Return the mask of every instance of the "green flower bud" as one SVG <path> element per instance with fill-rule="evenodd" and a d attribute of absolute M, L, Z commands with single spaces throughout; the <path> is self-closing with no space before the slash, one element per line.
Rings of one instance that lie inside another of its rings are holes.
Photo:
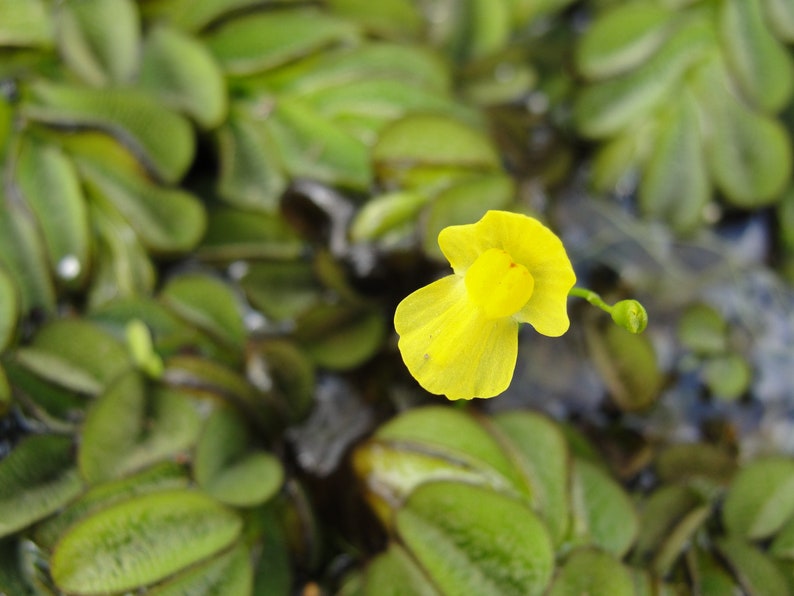
<path fill-rule="evenodd" d="M 637 300 L 623 300 L 616 303 L 611 310 L 611 316 L 614 322 L 631 333 L 636 334 L 642 333 L 648 325 L 648 316 L 645 308 Z"/>

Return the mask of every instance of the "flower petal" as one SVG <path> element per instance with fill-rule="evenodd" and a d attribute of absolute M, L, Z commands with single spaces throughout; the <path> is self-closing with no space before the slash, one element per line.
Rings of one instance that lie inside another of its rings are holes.
<path fill-rule="evenodd" d="M 527 268 L 535 282 L 532 296 L 528 302 L 514 317 L 518 321 L 531 324 L 539 333 L 549 336 L 559 336 L 567 331 L 569 324 L 567 313 L 567 297 L 576 280 L 572 266 L 561 241 L 551 230 L 535 219 L 522 214 L 491 210 L 478 223 L 445 228 L 439 235 L 439 245 L 457 274 L 462 275 L 475 261 L 479 255 L 492 248 L 496 248 L 506 251 L 515 262 Z"/>
<path fill-rule="evenodd" d="M 469 399 L 475 397 L 492 397 L 504 391 L 511 381 L 517 357 L 518 322 L 510 317 L 492 320 L 486 319 L 481 310 L 469 300 L 464 281 L 460 276 L 451 275 L 422 288 L 409 295 L 399 304 L 395 313 L 395 328 L 400 337 L 398 344 L 404 361 L 410 372 L 428 392 L 445 395 L 450 399 Z"/>

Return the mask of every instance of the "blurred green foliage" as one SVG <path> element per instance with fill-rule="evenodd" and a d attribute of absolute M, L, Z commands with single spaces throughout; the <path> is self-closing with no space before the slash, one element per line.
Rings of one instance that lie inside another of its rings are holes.
<path fill-rule="evenodd" d="M 740 466 L 735 439 L 667 446 L 669 437 L 644 437 L 638 446 L 613 443 L 664 407 L 665 390 L 677 375 L 726 407 L 754 390 L 752 345 L 714 300 L 689 306 L 680 274 L 667 283 L 677 335 L 635 335 L 573 311 L 588 368 L 571 375 L 559 355 L 540 375 L 565 375 L 585 392 L 589 372 L 596 371 L 607 418 L 627 425 L 561 423 L 528 411 L 495 414 L 413 406 L 427 403 L 396 360 L 391 321 L 395 302 L 439 272 L 437 232 L 448 225 L 473 222 L 489 209 L 518 210 L 556 221 L 589 275 L 606 242 L 600 230 L 581 248 L 560 188 L 586 186 L 599 194 L 587 200 L 620 225 L 609 201 L 616 196 L 675 237 L 699 238 L 718 229 L 713 207 L 773 221 L 775 272 L 793 280 L 794 224 L 790 142 L 794 13 L 789 2 L 773 0 L 327 0 L 322 2 L 249 0 L 0 0 L 0 592 L 10 594 L 289 594 L 315 582 L 340 594 L 578 593 L 785 593 L 792 590 L 792 462 L 779 454 Z M 627 227 L 653 256 L 657 239 L 634 223 Z M 616 302 L 627 293 L 620 279 L 607 290 Z M 313 459 L 330 458 L 331 479 L 322 475 Z"/>

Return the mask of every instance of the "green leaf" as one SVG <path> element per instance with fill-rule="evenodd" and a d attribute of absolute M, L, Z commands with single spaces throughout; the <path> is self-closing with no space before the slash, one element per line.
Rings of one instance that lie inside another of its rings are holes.
<path fill-rule="evenodd" d="M 166 109 L 152 97 L 139 90 L 117 88 L 96 90 L 39 81 L 28 87 L 29 93 L 21 108 L 22 114 L 29 119 L 59 126 L 96 128 L 109 134 L 131 149 L 146 167 L 167 183 L 176 182 L 183 176 L 193 159 L 195 147 L 194 135 L 189 122 L 181 116 Z"/>
<path fill-rule="evenodd" d="M 736 536 L 730 536 L 716 541 L 717 549 L 737 578 L 747 594 L 758 595 L 778 595 L 785 596 L 790 594 L 786 579 L 770 557 L 766 555 L 749 543 Z"/>
<path fill-rule="evenodd" d="M 439 594 L 423 571 L 398 543 L 391 542 L 386 550 L 370 561 L 364 573 L 364 583 L 363 596 L 403 596 L 409 594 L 416 596 L 439 596 Z"/>
<path fill-rule="evenodd" d="M 658 127 L 659 132 L 644 168 L 639 190 L 640 206 L 644 215 L 667 220 L 677 232 L 692 231 L 702 223 L 704 208 L 712 195 L 703 150 L 698 113 L 698 107 L 689 93 L 683 92 L 661 116 Z"/>
<path fill-rule="evenodd" d="M 639 411 L 651 407 L 659 397 L 664 380 L 658 364 L 654 347 L 647 335 L 633 334 L 616 325 L 609 325 L 602 331 L 588 329 L 587 337 L 591 355 L 605 384 L 608 388 L 611 398 L 619 408 L 625 411 Z"/>
<path fill-rule="evenodd" d="M 332 45 L 355 40 L 358 36 L 358 31 L 351 23 L 311 9 L 254 13 L 229 20 L 205 35 L 205 43 L 227 73 L 235 75 L 245 75 L 254 74 L 295 60 Z"/>
<path fill-rule="evenodd" d="M 313 362 L 319 366 L 334 370 L 345 370 L 357 367 L 372 357 L 380 347 L 386 334 L 384 317 L 379 311 L 355 306 L 325 303 L 320 303 L 306 312 L 298 319 L 295 338 Z"/>
<path fill-rule="evenodd" d="M 731 85 L 720 61 L 715 59 L 703 65 L 694 81 L 710 134 L 706 137 L 707 147 L 706 156 L 713 179 L 732 204 L 744 208 L 756 208 L 774 202 L 784 190 L 790 176 L 792 155 L 790 139 L 786 130 L 777 120 L 749 110 L 731 94 Z"/>
<path fill-rule="evenodd" d="M 280 488 L 284 478 L 284 472 L 279 462 L 273 455 L 250 448 L 251 439 L 245 423 L 234 411 L 228 408 L 218 408 L 207 420 L 196 447 L 193 465 L 194 473 L 198 485 L 206 492 L 221 502 L 238 507 L 248 507 L 262 504 L 272 497 Z"/>
<path fill-rule="evenodd" d="M 231 288 L 219 279 L 201 274 L 186 274 L 170 279 L 160 294 L 160 299 L 181 319 L 194 325 L 225 345 L 241 350 L 245 342 L 246 334 L 238 300 Z"/>
<path fill-rule="evenodd" d="M 20 541 L 15 537 L 8 539 L 0 540 L 0 593 L 16 596 L 39 596 L 34 591 L 34 589 L 27 580 L 22 569 L 23 564 L 22 561 Z"/>
<path fill-rule="evenodd" d="M 62 538 L 51 559 L 51 575 L 60 589 L 87 595 L 126 591 L 158 581 L 207 557 L 231 545 L 240 534 L 242 523 L 237 515 L 201 493 L 186 490 L 153 493 L 133 498 L 106 508 L 72 526 Z"/>
<path fill-rule="evenodd" d="M 54 40 L 54 23 L 47 4 L 41 0 L 0 0 L 0 46 L 25 47 L 52 47 Z"/>
<path fill-rule="evenodd" d="M 226 116 L 228 108 L 228 94 L 222 72 L 207 49 L 198 40 L 170 27 L 161 25 L 150 30 L 143 47 L 139 77 L 139 84 L 153 93 L 171 108 L 182 111 L 196 121 L 202 128 L 209 129 L 218 126 Z"/>
<path fill-rule="evenodd" d="M 572 479 L 572 503 L 573 507 L 572 530 L 575 537 L 586 544 L 590 543 L 617 557 L 621 557 L 630 549 L 638 533 L 638 517 L 632 501 L 615 481 L 597 466 L 582 459 L 574 459 Z"/>
<path fill-rule="evenodd" d="M 454 166 L 471 170 L 496 171 L 500 170 L 500 159 L 490 140 L 479 131 L 457 120 L 445 116 L 418 114 L 409 115 L 394 122 L 382 131 L 372 151 L 372 155 L 380 176 L 417 166 Z"/>
<path fill-rule="evenodd" d="M 737 474 L 726 496 L 723 509 L 723 517 L 725 525 L 730 533 L 750 540 L 763 539 L 775 534 L 794 513 L 794 460 L 782 457 L 769 457 L 755 461 L 741 469 Z"/>
<path fill-rule="evenodd" d="M 766 15 L 765 23 L 780 40 L 787 43 L 794 41 L 794 5 L 788 0 L 762 0 L 762 4 Z"/>
<path fill-rule="evenodd" d="M 34 213 L 40 227 L 52 270 L 58 280 L 70 289 L 79 289 L 86 280 L 90 270 L 90 237 L 88 211 L 75 167 L 70 159 L 56 146 L 27 139 L 23 143 L 17 160 L 16 177 L 23 197 Z"/>
<path fill-rule="evenodd" d="M 582 37 L 576 49 L 576 59 L 579 70 L 584 76 L 593 79 L 600 79 L 617 75 L 637 67 L 654 53 L 671 34 L 670 25 L 674 15 L 669 9 L 656 3 L 642 2 L 635 2 L 615 6 L 598 17 L 588 28 Z"/>
<path fill-rule="evenodd" d="M 368 188 L 372 176 L 369 153 L 366 146 L 347 132 L 340 126 L 325 118 L 307 104 L 294 100 L 278 101 L 273 111 L 264 122 L 269 135 L 275 141 L 285 168 L 294 177 L 302 177 L 333 185 L 347 186 L 358 189 Z"/>
<path fill-rule="evenodd" d="M 19 293 L 13 279 L 0 264 L 0 353 L 10 346 L 15 336 L 21 308 Z"/>
<path fill-rule="evenodd" d="M 602 138 L 611 136 L 641 121 L 677 92 L 677 83 L 689 67 L 700 59 L 707 48 L 713 47 L 714 32 L 710 22 L 694 18 L 675 33 L 653 57 L 637 68 L 624 75 L 608 79 L 585 88 L 578 96 L 574 108 L 574 121 L 579 131 L 588 138 Z"/>
<path fill-rule="evenodd" d="M 760 0 L 724 0 L 720 5 L 719 23 L 722 47 L 730 68 L 744 95 L 750 102 L 767 112 L 776 112 L 782 109 L 788 102 L 794 89 L 794 74 L 792 61 L 785 47 L 775 39 L 769 30 L 760 5 Z"/>
<path fill-rule="evenodd" d="M 421 33 L 425 24 L 418 6 L 410 0 L 380 0 L 377 4 L 364 0 L 329 0 L 327 4 L 332 12 L 361 24 L 364 28 L 373 33 L 379 38 L 392 39 L 416 39 Z"/>
<path fill-rule="evenodd" d="M 578 596 L 586 594 L 590 596 L 633 596 L 635 592 L 633 580 L 628 569 L 609 553 L 590 548 L 578 549 L 571 553 L 559 571 L 549 592 L 549 596 Z"/>
<path fill-rule="evenodd" d="M 48 314 L 54 312 L 56 299 L 53 280 L 50 274 L 44 244 L 29 213 L 17 203 L 7 200 L 1 187 L 0 190 L 0 263 L 14 282 L 19 292 L 21 313 L 28 313 L 36 307 Z"/>
<path fill-rule="evenodd" d="M 706 304 L 691 304 L 683 313 L 678 324 L 678 337 L 683 346 L 701 356 L 721 354 L 727 349 L 727 322 L 717 310 Z"/>
<path fill-rule="evenodd" d="M 187 488 L 190 482 L 184 466 L 171 462 L 163 462 L 134 475 L 118 480 L 100 484 L 90 489 L 56 515 L 37 525 L 34 534 L 35 542 L 44 549 L 52 550 L 63 533 L 75 523 L 100 510 L 133 497 L 154 492 Z"/>
<path fill-rule="evenodd" d="M 72 440 L 67 437 L 51 435 L 32 435 L 18 444 L 9 455 L 0 462 L 0 536 L 6 536 L 52 514 L 78 495 L 82 489 L 82 483 L 76 470 L 73 465 Z"/>
<path fill-rule="evenodd" d="M 0 365 L 0 417 L 5 416 L 11 408 L 12 402 L 12 389 L 4 366 Z"/>
<path fill-rule="evenodd" d="M 278 211 L 281 196 L 287 186 L 287 179 L 278 152 L 278 147 L 261 118 L 257 118 L 249 110 L 233 109 L 230 118 L 217 132 L 220 168 L 218 183 L 218 193 L 226 201 L 236 206 L 271 213 Z"/>
<path fill-rule="evenodd" d="M 94 394 L 100 393 L 123 372 L 132 367 L 132 360 L 123 343 L 96 325 L 81 319 L 64 319 L 56 320 L 41 328 L 35 336 L 32 343 L 15 351 L 16 360 L 25 367 L 41 377 L 57 384 L 79 392 Z"/>
<path fill-rule="evenodd" d="M 121 477 L 190 448 L 196 441 L 200 427 L 200 418 L 189 398 L 172 390 L 148 387 L 141 373 L 131 370 L 111 385 L 105 393 L 98 398 L 86 415 L 78 458 L 79 467 L 84 477 L 93 484 Z"/>
<path fill-rule="evenodd" d="M 721 355 L 710 357 L 703 363 L 702 372 L 704 382 L 713 396 L 727 400 L 737 400 L 748 391 L 753 378 L 752 368 L 745 357 L 736 353 L 727 353 Z"/>
<path fill-rule="evenodd" d="M 140 19 L 136 3 L 130 0 L 81 0 L 77 2 L 69 2 L 58 5 L 56 15 L 58 51 L 66 65 L 88 84 L 97 87 L 129 83 L 138 69 L 140 34 Z"/>
<path fill-rule="evenodd" d="M 686 486 L 670 485 L 661 488 L 652 493 L 641 505 L 639 533 L 633 553 L 634 561 L 643 568 L 648 568 L 657 575 L 664 577 L 677 558 L 688 548 L 695 532 L 701 528 L 712 511 L 711 505 L 692 489 Z"/>
<path fill-rule="evenodd" d="M 542 415 L 530 412 L 509 412 L 496 415 L 492 418 L 496 432 L 505 438 L 504 449 L 514 462 L 515 466 L 526 480 L 530 497 L 533 507 L 546 524 L 554 544 L 559 546 L 567 535 L 570 519 L 570 454 L 565 437 L 557 425 Z"/>
<path fill-rule="evenodd" d="M 120 163 L 113 166 L 86 158 L 77 158 L 78 168 L 94 201 L 106 203 L 121 214 L 130 225 L 143 245 L 153 253 L 172 254 L 187 252 L 201 240 L 206 224 L 206 215 L 203 207 L 196 197 L 180 189 L 166 188 L 154 184 L 143 174 Z"/>
<path fill-rule="evenodd" d="M 353 242 L 363 242 L 381 240 L 386 240 L 389 236 L 407 228 L 412 232 L 414 228 L 418 212 L 428 203 L 428 197 L 420 193 L 405 191 L 396 191 L 371 198 L 357 213 L 350 226 L 350 237 Z"/>
<path fill-rule="evenodd" d="M 278 261 L 251 263 L 239 281 L 241 286 L 252 305 L 268 317 L 276 321 L 287 321 L 296 318 L 321 300 L 321 290 L 315 275 L 313 265 L 307 261 Z"/>
<path fill-rule="evenodd" d="M 208 217 L 208 228 L 198 252 L 200 257 L 207 260 L 226 262 L 243 259 L 295 259 L 305 253 L 306 243 L 280 214 L 272 214 L 242 211 L 237 209 L 220 207 L 211 210 Z"/>
<path fill-rule="evenodd" d="M 419 486 L 396 515 L 397 532 L 406 548 L 424 569 L 443 594 L 479 594 L 522 595 L 543 594 L 551 578 L 554 566 L 554 555 L 551 541 L 543 524 L 531 510 L 520 502 L 484 487 L 454 482 L 432 482 Z"/>
<path fill-rule="evenodd" d="M 501 444 L 480 424 L 472 417 L 458 410 L 444 407 L 426 407 L 409 410 L 390 420 L 376 431 L 376 439 L 384 441 L 393 442 L 398 446 L 416 445 L 416 449 L 425 453 L 463 463 L 466 467 L 479 469 L 493 476 L 495 471 L 501 478 L 494 482 L 507 480 L 516 490 L 528 493 L 529 491 L 510 457 L 504 451 Z"/>
<path fill-rule="evenodd" d="M 91 220 L 94 226 L 96 246 L 95 255 L 95 264 L 89 292 L 89 303 L 92 308 L 105 304 L 112 300 L 137 296 L 150 295 L 154 288 L 156 272 L 144 248 L 137 238 L 134 231 L 117 211 L 109 205 L 99 205 L 93 200 L 91 207 Z"/>
<path fill-rule="evenodd" d="M 234 548 L 206 562 L 202 563 L 149 591 L 152 596 L 183 596 L 187 594 L 230 594 L 250 594 L 253 586 L 253 569 L 249 550 L 242 543 L 238 543 Z"/>
<path fill-rule="evenodd" d="M 149 8 L 152 12 L 151 16 L 172 22 L 181 29 L 193 32 L 200 31 L 226 15 L 244 11 L 261 5 L 261 0 L 170 0 L 165 3 L 144 3 L 143 10 Z"/>

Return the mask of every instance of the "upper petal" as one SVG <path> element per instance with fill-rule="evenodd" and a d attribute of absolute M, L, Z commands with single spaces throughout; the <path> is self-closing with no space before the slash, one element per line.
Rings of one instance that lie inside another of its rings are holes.
<path fill-rule="evenodd" d="M 488 320 L 468 298 L 463 279 L 455 274 L 437 281 L 410 294 L 399 304 L 395 313 L 395 328 L 400 336 L 398 345 L 404 361 L 410 372 L 428 392 L 445 395 L 451 399 L 469 399 L 473 397 L 492 397 L 506 390 L 512 378 L 517 356 L 518 322 L 510 317 Z"/>
<path fill-rule="evenodd" d="M 506 251 L 514 261 L 526 267 L 534 279 L 534 288 L 532 296 L 525 306 L 515 315 L 516 320 L 530 324 L 540 333 L 550 336 L 560 336 L 570 327 L 567 312 L 567 297 L 576 280 L 572 266 L 561 241 L 552 231 L 537 220 L 522 214 L 491 210 L 477 223 L 444 228 L 439 236 L 439 245 L 457 274 L 463 274 L 475 261 L 479 255 L 492 248 L 497 248 Z"/>

